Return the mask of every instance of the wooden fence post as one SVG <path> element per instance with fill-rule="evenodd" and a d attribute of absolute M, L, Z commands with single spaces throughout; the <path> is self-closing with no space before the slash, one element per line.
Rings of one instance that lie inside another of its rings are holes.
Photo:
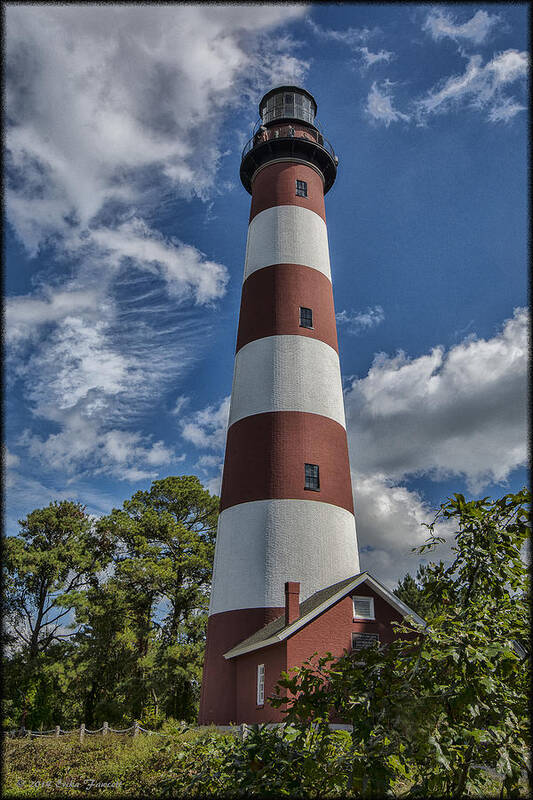
<path fill-rule="evenodd" d="M 134 723 L 134 728 L 133 735 L 134 737 L 138 735 L 139 733 L 139 723 L 136 719 Z"/>
<path fill-rule="evenodd" d="M 59 737 L 60 735 L 60 727 L 61 726 L 57 725 L 55 727 L 55 737 Z"/>
<path fill-rule="evenodd" d="M 108 722 L 106 721 L 104 722 L 103 723 L 103 732 L 102 730 L 103 735 L 109 734 L 108 733 Z"/>
<path fill-rule="evenodd" d="M 82 723 L 80 727 L 80 742 L 82 742 L 84 741 L 85 731 L 85 723 Z"/>

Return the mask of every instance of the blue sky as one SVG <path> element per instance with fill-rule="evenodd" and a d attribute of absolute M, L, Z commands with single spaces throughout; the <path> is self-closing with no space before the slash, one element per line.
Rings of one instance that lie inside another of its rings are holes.
<path fill-rule="evenodd" d="M 434 509 L 452 492 L 497 496 L 526 483 L 527 187 L 527 5 L 273 5 L 252 6 L 6 6 L 6 354 L 6 532 L 16 533 L 16 519 L 56 498 L 81 499 L 93 514 L 104 514 L 158 477 L 196 473 L 213 492 L 219 490 L 250 199 L 238 181 L 240 153 L 257 118 L 257 103 L 264 92 L 281 82 L 303 85 L 316 96 L 320 125 L 339 156 L 339 174 L 326 205 L 357 520 L 362 566 L 392 585 L 417 563 L 409 548 L 421 542 Z"/>

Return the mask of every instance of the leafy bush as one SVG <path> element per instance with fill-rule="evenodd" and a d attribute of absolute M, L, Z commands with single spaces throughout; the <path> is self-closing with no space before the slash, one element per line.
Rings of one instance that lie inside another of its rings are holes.
<path fill-rule="evenodd" d="M 329 653 L 316 661 L 311 660 L 283 677 L 273 705 L 287 707 L 287 721 L 303 724 L 313 721 L 326 738 L 331 714 L 353 724 L 348 791 L 358 796 L 386 795 L 400 778 L 411 784 L 410 796 L 464 797 L 481 790 L 486 784 L 487 766 L 503 777 L 501 798 L 519 795 L 523 772 L 529 771 L 528 659 L 528 574 L 521 554 L 529 529 L 530 493 L 525 490 L 493 501 L 488 498 L 467 503 L 461 494 L 442 506 L 439 515 L 457 523 L 453 563 L 447 568 L 443 563 L 430 565 L 423 575 L 428 614 L 426 627 L 408 620 L 396 626 L 398 638 L 390 644 L 357 651 L 335 661 Z M 433 547 L 442 540 L 434 536 L 434 523 L 424 549 Z M 344 770 L 347 762 L 344 756 L 339 769 Z"/>

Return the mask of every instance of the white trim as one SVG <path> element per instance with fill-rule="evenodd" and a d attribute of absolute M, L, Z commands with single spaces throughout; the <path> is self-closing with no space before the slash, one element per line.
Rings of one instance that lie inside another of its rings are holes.
<path fill-rule="evenodd" d="M 257 664 L 257 677 L 256 698 L 256 702 L 257 706 L 264 706 L 264 696 L 265 674 L 265 664 Z"/>
<path fill-rule="evenodd" d="M 364 582 L 404 616 L 411 616 L 414 621 L 425 628 L 425 621 L 391 592 L 368 573 L 364 572 L 357 576 L 341 590 L 331 597 L 308 614 L 296 621 L 291 625 L 284 628 L 277 634 L 266 640 L 244 647 L 236 646 L 224 654 L 224 658 L 229 659 L 263 647 L 278 643 L 286 639 L 348 594 L 355 588 Z"/>

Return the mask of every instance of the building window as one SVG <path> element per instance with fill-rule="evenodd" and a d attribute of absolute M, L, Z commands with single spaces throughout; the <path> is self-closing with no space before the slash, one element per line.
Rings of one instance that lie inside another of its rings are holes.
<path fill-rule="evenodd" d="M 260 706 L 264 705 L 264 686 L 265 672 L 265 668 L 264 664 L 260 664 L 257 668 L 257 705 Z"/>
<path fill-rule="evenodd" d="M 379 634 L 373 633 L 352 633 L 352 650 L 359 650 L 371 646 L 376 642 L 379 643 Z"/>
<path fill-rule="evenodd" d="M 313 328 L 313 314 L 312 309 L 307 308 L 303 307 L 300 307 L 300 326 L 307 328 Z"/>
<path fill-rule="evenodd" d="M 354 615 L 354 619 L 364 619 L 371 620 L 375 619 L 374 612 L 374 601 L 373 597 L 353 596 Z"/>
<path fill-rule="evenodd" d="M 307 191 L 307 182 L 305 181 L 300 180 L 296 180 L 296 196 L 306 197 L 308 196 Z"/>
<path fill-rule="evenodd" d="M 311 464 L 305 463 L 305 489 L 319 491 L 320 487 L 319 480 L 319 465 Z"/>

